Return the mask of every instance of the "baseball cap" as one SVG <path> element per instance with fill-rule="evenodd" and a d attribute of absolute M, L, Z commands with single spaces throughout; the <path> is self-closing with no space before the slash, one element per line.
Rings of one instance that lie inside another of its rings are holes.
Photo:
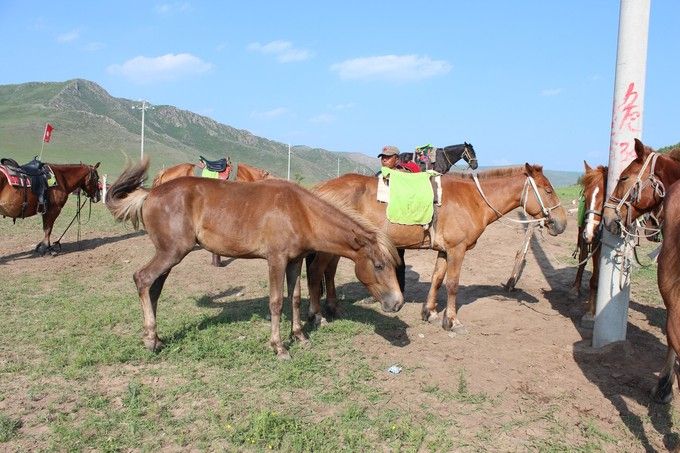
<path fill-rule="evenodd" d="M 387 145 L 382 148 L 382 152 L 378 155 L 378 157 L 387 156 L 391 156 L 400 154 L 399 148 L 395 146 Z"/>

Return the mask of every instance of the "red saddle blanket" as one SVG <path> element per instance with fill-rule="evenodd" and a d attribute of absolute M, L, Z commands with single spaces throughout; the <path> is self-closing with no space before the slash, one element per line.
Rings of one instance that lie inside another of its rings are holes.
<path fill-rule="evenodd" d="M 4 174 L 10 185 L 17 187 L 31 187 L 31 177 L 19 171 L 13 167 L 4 165 L 0 165 L 0 171 Z M 49 173 L 48 182 L 49 187 L 56 185 L 56 180 L 52 171 L 48 166 L 42 168 L 47 168 Z"/>

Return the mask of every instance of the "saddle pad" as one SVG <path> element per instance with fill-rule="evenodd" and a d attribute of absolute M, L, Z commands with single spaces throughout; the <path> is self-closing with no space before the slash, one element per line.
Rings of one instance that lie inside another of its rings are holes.
<path fill-rule="evenodd" d="M 12 168 L 4 165 L 0 165 L 0 172 L 4 174 L 10 185 L 17 187 L 31 187 L 31 177 L 23 174 L 16 171 Z M 57 181 L 54 174 L 48 166 L 44 166 L 48 169 L 47 187 L 53 187 L 57 185 Z"/>
<path fill-rule="evenodd" d="M 202 171 L 201 176 L 205 178 L 218 179 L 224 180 L 228 179 L 231 170 L 231 166 L 227 166 L 225 170 L 221 172 L 213 171 L 212 171 L 207 168 L 203 168 Z"/>
<path fill-rule="evenodd" d="M 434 212 L 433 207 L 434 194 L 430 180 L 431 175 L 425 172 L 421 173 L 408 173 L 383 167 L 381 171 L 384 178 L 389 178 L 390 198 L 386 212 L 388 220 L 393 223 L 409 225 L 425 225 L 430 223 Z"/>

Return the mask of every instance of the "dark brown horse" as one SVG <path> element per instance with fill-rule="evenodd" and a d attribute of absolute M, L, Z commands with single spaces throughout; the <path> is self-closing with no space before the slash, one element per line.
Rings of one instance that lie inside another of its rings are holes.
<path fill-rule="evenodd" d="M 450 145 L 443 148 L 438 148 L 434 149 L 435 155 L 434 161 L 430 161 L 428 156 L 419 156 L 417 152 L 407 152 L 399 154 L 399 163 L 403 165 L 413 161 L 421 167 L 421 171 L 429 170 L 433 170 L 443 174 L 447 173 L 456 162 L 463 159 L 468 165 L 473 170 L 478 168 L 478 162 L 474 148 L 471 143 L 463 142 L 465 143 L 454 145 Z"/>
<path fill-rule="evenodd" d="M 577 272 L 572 288 L 573 292 L 580 295 L 582 276 L 589 259 L 592 259 L 593 270 L 589 283 L 589 293 L 586 313 L 586 317 L 592 319 L 595 314 L 595 305 L 597 294 L 599 274 L 600 250 L 600 227 L 606 194 L 606 187 L 608 167 L 602 165 L 592 168 L 584 160 L 585 173 L 581 181 L 583 202 L 583 218 L 579 218 L 579 223 L 577 241 L 578 260 L 579 260 Z"/>
<path fill-rule="evenodd" d="M 92 202 L 98 202 L 101 197 L 98 170 L 99 162 L 95 166 L 83 164 L 47 164 L 54 175 L 57 185 L 47 188 L 47 208 L 42 217 L 44 236 L 43 240 L 37 244 L 36 251 L 42 255 L 49 251 L 54 253 L 50 239 L 54 223 L 66 202 L 70 193 L 78 189 L 83 190 Z M 37 215 L 38 200 L 31 190 L 20 187 L 11 186 L 4 173 L 0 172 L 0 215 L 15 219 Z"/>
<path fill-rule="evenodd" d="M 194 176 L 195 172 L 196 164 L 188 163 L 182 163 L 177 165 L 163 169 L 156 175 L 152 183 L 152 188 L 157 186 L 168 181 L 181 177 L 186 176 Z"/>
<path fill-rule="evenodd" d="M 442 316 L 442 326 L 446 329 L 465 330 L 456 316 L 456 299 L 461 268 L 466 251 L 474 247 L 478 239 L 488 225 L 519 206 L 523 206 L 529 216 L 543 219 L 551 235 L 561 234 L 566 226 L 566 214 L 550 182 L 544 175 L 540 166 L 526 164 L 519 167 L 482 171 L 478 176 L 470 174 L 448 174 L 441 177 L 443 194 L 441 207 L 435 207 L 435 221 L 432 229 L 425 229 L 419 225 L 401 225 L 388 222 L 386 218 L 386 205 L 376 200 L 378 180 L 374 177 L 350 174 L 322 183 L 316 187 L 315 192 L 321 194 L 333 194 L 349 201 L 354 208 L 376 225 L 381 226 L 398 247 L 414 249 L 433 249 L 439 251 L 428 297 L 422 308 L 422 319 L 430 321 L 437 320 L 436 295 L 446 274 L 447 307 Z M 321 279 L 325 277 L 327 288 L 327 307 L 331 315 L 335 314 L 337 301 L 334 284 L 334 276 L 339 258 L 325 254 L 318 254 L 307 275 L 310 289 L 310 317 L 317 322 L 321 322 L 320 291 Z"/>
<path fill-rule="evenodd" d="M 265 170 L 240 162 L 237 165 L 236 177 L 236 181 L 240 181 L 249 182 L 262 180 L 269 179 L 275 179 L 276 177 L 272 175 L 269 171 Z"/>
<path fill-rule="evenodd" d="M 669 402 L 672 398 L 672 387 L 677 370 L 676 359 L 680 349 L 680 288 L 677 277 L 680 264 L 678 253 L 678 246 L 680 238 L 680 200 L 678 184 L 673 184 L 680 179 L 680 150 L 673 150 L 667 155 L 656 153 L 636 138 L 635 143 L 636 158 L 622 171 L 615 189 L 605 205 L 604 216 L 605 227 L 614 234 L 631 235 L 635 219 L 662 206 L 664 219 L 662 229 L 663 241 L 658 261 L 657 279 L 660 292 L 667 310 L 667 319 L 666 332 L 668 345 L 666 359 L 657 384 L 652 391 L 653 398 L 660 402 Z"/>
<path fill-rule="evenodd" d="M 352 210 L 334 201 L 332 197 L 318 197 L 296 184 L 281 180 L 274 180 L 249 183 L 224 181 L 202 178 L 178 178 L 150 190 L 140 187 L 148 167 L 148 160 L 126 169 L 108 191 L 106 203 L 115 218 L 120 221 L 131 221 L 135 229 L 142 223 L 157 250 L 151 260 L 133 275 L 140 297 L 144 318 L 144 345 L 153 351 L 162 346 L 156 332 L 156 313 L 158 298 L 169 272 L 198 244 L 210 251 L 223 256 L 267 259 L 269 268 L 269 306 L 271 314 L 271 345 L 279 357 L 289 356 L 280 336 L 280 322 L 284 273 L 287 277 L 288 294 L 293 306 L 292 329 L 295 339 L 306 342 L 301 325 L 299 279 L 302 260 L 307 253 L 316 250 L 343 256 L 355 261 L 355 273 L 386 311 L 398 311 L 404 303 L 395 275 L 397 252 L 387 236 Z"/>

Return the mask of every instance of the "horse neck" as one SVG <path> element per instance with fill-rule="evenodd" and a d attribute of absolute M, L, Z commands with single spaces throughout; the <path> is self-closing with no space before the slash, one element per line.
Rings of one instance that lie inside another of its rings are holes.
<path fill-rule="evenodd" d="M 458 148 L 447 150 L 442 147 L 442 154 L 441 158 L 437 158 L 435 165 L 435 171 L 443 174 L 447 173 L 454 164 L 461 159 L 461 157 L 464 151 L 464 147 L 461 147 L 459 151 Z"/>
<path fill-rule="evenodd" d="M 666 156 L 659 156 L 656 163 L 655 172 L 656 175 L 666 188 L 670 187 L 674 182 L 680 180 L 680 162 Z"/>
<path fill-rule="evenodd" d="M 523 173 L 505 175 L 486 179 L 480 179 L 480 185 L 487 199 L 491 205 L 490 207 L 484 200 L 480 200 L 480 205 L 484 207 L 489 214 L 490 219 L 495 220 L 497 215 L 494 209 L 504 215 L 520 206 L 522 194 L 527 178 Z M 475 191 L 481 199 L 483 197 L 475 186 Z M 473 186 L 476 183 L 472 182 Z"/>
<path fill-rule="evenodd" d="M 371 237 L 371 233 L 360 224 L 352 219 L 346 214 L 338 212 L 326 212 L 322 209 L 317 209 L 311 207 L 315 218 L 313 222 L 314 226 L 314 233 L 307 237 L 312 249 L 345 257 L 350 259 L 355 260 L 360 252 L 361 247 L 357 241 L 357 237 L 361 236 L 362 241 L 370 245 L 374 243 L 375 239 Z"/>
<path fill-rule="evenodd" d="M 89 169 L 83 165 L 80 166 L 77 165 L 73 166 L 51 166 L 55 172 L 59 172 L 63 181 L 63 190 L 67 193 L 69 193 L 80 187 L 83 180 L 89 172 Z"/>

